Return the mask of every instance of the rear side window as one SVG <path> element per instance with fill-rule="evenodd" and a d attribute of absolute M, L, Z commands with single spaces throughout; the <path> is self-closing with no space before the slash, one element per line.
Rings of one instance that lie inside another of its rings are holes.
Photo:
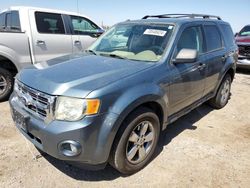
<path fill-rule="evenodd" d="M 233 32 L 230 26 L 225 24 L 221 24 L 221 28 L 223 32 L 225 40 L 226 45 L 229 46 L 234 46 L 235 44 L 235 40 Z"/>
<path fill-rule="evenodd" d="M 21 32 L 21 28 L 20 23 L 19 15 L 18 11 L 10 11 L 12 12 L 7 12 L 0 14 L 0 31 L 15 32 Z"/>
<path fill-rule="evenodd" d="M 21 30 L 20 24 L 19 15 L 18 11 L 11 11 L 10 13 L 6 13 L 6 29 L 9 31 L 20 32 Z"/>
<path fill-rule="evenodd" d="M 206 39 L 207 46 L 207 50 L 208 52 L 220 49 L 223 45 L 222 46 L 222 41 L 220 33 L 217 27 L 218 26 L 212 25 L 205 25 L 204 28 Z"/>
<path fill-rule="evenodd" d="M 40 33 L 53 34 L 65 34 L 65 30 L 61 14 L 48 13 L 42 12 L 36 12 L 35 15 L 36 23 L 38 32 Z"/>

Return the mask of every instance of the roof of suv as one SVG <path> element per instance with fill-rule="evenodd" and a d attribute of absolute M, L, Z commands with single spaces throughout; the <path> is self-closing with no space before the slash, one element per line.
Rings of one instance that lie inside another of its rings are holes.
<path fill-rule="evenodd" d="M 144 16 L 142 19 L 138 20 L 134 20 L 129 22 L 134 22 L 139 23 L 137 22 L 144 23 L 166 23 L 181 24 L 191 22 L 213 22 L 228 23 L 224 21 L 220 18 L 221 17 L 211 15 L 193 14 L 166 14 L 162 15 L 160 15 Z"/>

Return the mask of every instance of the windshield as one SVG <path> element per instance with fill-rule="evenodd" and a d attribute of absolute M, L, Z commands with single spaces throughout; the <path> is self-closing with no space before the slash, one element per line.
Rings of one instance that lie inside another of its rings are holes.
<path fill-rule="evenodd" d="M 250 26 L 246 26 L 240 31 L 239 35 L 242 36 L 250 36 Z"/>
<path fill-rule="evenodd" d="M 135 24 L 129 23 L 131 24 L 119 24 L 114 26 L 96 41 L 89 49 L 89 51 L 95 52 L 96 55 L 111 56 L 109 57 L 127 59 L 141 61 L 147 61 L 156 62 L 160 60 L 164 52 L 172 33 L 173 29 L 173 25 L 163 24 Z"/>

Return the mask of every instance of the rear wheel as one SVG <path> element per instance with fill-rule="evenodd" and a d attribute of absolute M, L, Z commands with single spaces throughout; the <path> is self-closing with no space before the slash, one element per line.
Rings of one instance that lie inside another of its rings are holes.
<path fill-rule="evenodd" d="M 217 92 L 216 96 L 209 101 L 209 104 L 213 107 L 217 109 L 223 108 L 228 102 L 228 101 L 230 97 L 231 84 L 232 80 L 230 75 L 228 74 L 227 74 L 222 81 L 222 82 Z"/>
<path fill-rule="evenodd" d="M 132 113 L 124 122 L 115 140 L 113 150 L 112 149 L 110 164 L 119 171 L 124 174 L 131 174 L 136 172 L 145 167 L 150 160 L 156 148 L 159 137 L 160 129 L 160 125 L 158 116 L 151 110 L 147 108 L 140 108 Z"/>
<path fill-rule="evenodd" d="M 12 91 L 14 80 L 12 75 L 9 71 L 2 68 L 0 68 L 0 101 L 3 101 L 8 99 Z"/>

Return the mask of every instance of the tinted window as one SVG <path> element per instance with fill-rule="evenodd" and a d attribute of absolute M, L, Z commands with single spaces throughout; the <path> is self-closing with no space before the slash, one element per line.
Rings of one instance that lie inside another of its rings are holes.
<path fill-rule="evenodd" d="M 246 26 L 240 31 L 239 35 L 242 36 L 249 36 L 250 34 L 250 26 Z"/>
<path fill-rule="evenodd" d="M 10 13 L 6 13 L 6 29 L 9 31 L 21 31 L 19 16 L 19 15 L 18 11 L 11 11 Z"/>
<path fill-rule="evenodd" d="M 89 20 L 82 17 L 71 16 L 71 21 L 73 26 L 74 34 L 84 34 L 92 32 L 96 32 L 99 28 L 100 29 L 98 26 Z"/>
<path fill-rule="evenodd" d="M 41 12 L 37 12 L 36 11 L 35 16 L 37 27 L 37 29 L 39 33 L 57 34 L 65 34 L 65 31 L 63 22 L 62 18 L 60 14 L 46 13 Z"/>
<path fill-rule="evenodd" d="M 235 40 L 233 32 L 230 26 L 228 25 L 222 24 L 221 26 L 225 39 L 225 43 L 226 41 L 227 46 L 234 46 L 235 44 Z"/>
<path fill-rule="evenodd" d="M 3 14 L 0 14 L 0 30 L 6 29 L 5 28 L 5 13 L 1 13 Z"/>
<path fill-rule="evenodd" d="M 185 29 L 181 35 L 181 36 L 178 42 L 177 47 L 177 52 L 184 48 L 189 49 L 194 49 L 201 53 L 204 51 L 203 39 L 201 27 L 196 26 L 194 27 L 190 27 Z"/>
<path fill-rule="evenodd" d="M 207 47 L 207 51 L 211 51 L 222 48 L 222 42 L 220 33 L 218 29 L 215 25 L 206 25 L 204 28 L 206 37 Z"/>

